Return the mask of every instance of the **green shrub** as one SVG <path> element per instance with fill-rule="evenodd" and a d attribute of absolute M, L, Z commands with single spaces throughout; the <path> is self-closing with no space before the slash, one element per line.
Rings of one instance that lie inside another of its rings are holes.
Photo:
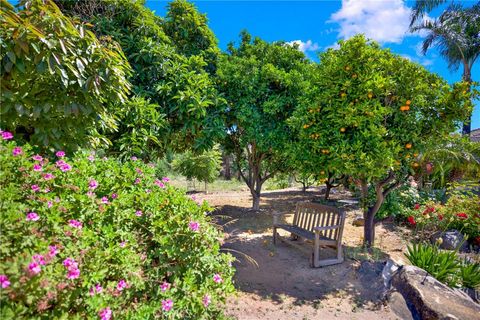
<path fill-rule="evenodd" d="M 416 187 L 410 184 L 406 184 L 401 187 L 389 193 L 381 207 L 377 213 L 376 218 L 384 218 L 389 216 L 400 217 L 404 217 L 410 215 L 411 210 L 414 208 L 415 204 L 421 202 L 422 200 Z M 374 203 L 375 196 L 375 192 L 373 188 L 369 188 L 369 197 L 370 203 Z"/>
<path fill-rule="evenodd" d="M 406 257 L 412 264 L 427 271 L 428 273 L 439 281 L 444 283 L 451 287 L 479 288 L 480 284 L 480 264 L 477 262 L 470 262 L 466 259 L 460 260 L 457 255 L 456 251 L 445 251 L 439 250 L 437 246 L 423 243 L 418 243 L 407 247 Z"/>
<path fill-rule="evenodd" d="M 222 317 L 222 306 L 227 294 L 233 292 L 231 262 L 233 258 L 227 254 L 221 254 L 219 241 L 221 234 L 210 222 L 207 203 L 198 204 L 183 193 L 169 185 L 167 178 L 157 179 L 154 174 L 155 167 L 134 159 L 123 164 L 114 159 L 100 159 L 91 154 L 79 153 L 73 158 L 65 158 L 60 151 L 53 157 L 33 157 L 30 146 L 18 147 L 12 142 L 1 141 L 0 146 L 0 203 L 2 210 L 0 218 L 0 250 L 1 254 L 0 273 L 0 316 L 5 319 L 95 318 L 136 319 L 217 319 Z M 4 140 L 10 138 L 9 133 L 3 132 Z"/>
<path fill-rule="evenodd" d="M 405 254 L 408 260 L 414 265 L 426 271 L 439 281 L 445 283 L 450 286 L 457 286 L 457 277 L 455 276 L 459 268 L 459 264 L 456 258 L 456 253 L 453 251 L 442 251 L 438 249 L 438 247 L 427 244 L 418 243 L 407 247 L 407 253 Z"/>
<path fill-rule="evenodd" d="M 476 262 L 475 263 L 471 263 L 466 260 L 463 260 L 460 266 L 460 274 L 462 282 L 463 287 L 475 289 L 480 287 L 480 264 Z"/>

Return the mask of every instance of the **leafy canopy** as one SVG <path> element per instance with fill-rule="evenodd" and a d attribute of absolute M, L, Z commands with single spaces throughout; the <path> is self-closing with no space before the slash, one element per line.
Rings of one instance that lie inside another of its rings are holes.
<path fill-rule="evenodd" d="M 83 24 L 64 16 L 57 6 L 49 0 L 44 1 L 36 0 L 22 2 L 16 9 L 4 0 L 2 0 L 0 10 L 1 60 L 0 68 L 1 80 L 1 127 L 23 134 L 25 139 L 43 146 L 51 145 L 60 148 L 72 147 L 83 144 L 85 135 L 96 128 L 111 129 L 116 127 L 111 107 L 123 103 L 126 99 L 130 85 L 127 79 L 130 73 L 130 68 L 120 48 L 113 42 L 105 38 L 99 39 Z"/>
<path fill-rule="evenodd" d="M 330 49 L 320 55 L 320 62 L 315 72 L 315 78 L 307 99 L 296 111 L 290 122 L 299 135 L 300 142 L 304 149 L 304 154 L 310 157 L 310 162 L 328 162 L 342 173 L 370 181 L 384 178 L 390 171 L 405 172 L 416 167 L 416 158 L 425 147 L 426 138 L 431 136 L 442 137 L 455 129 L 456 123 L 468 114 L 468 108 L 463 107 L 462 102 L 464 85 L 459 85 L 454 88 L 450 87 L 443 79 L 420 66 L 396 55 L 361 36 L 356 36 L 347 41 L 341 41 L 339 50 Z"/>

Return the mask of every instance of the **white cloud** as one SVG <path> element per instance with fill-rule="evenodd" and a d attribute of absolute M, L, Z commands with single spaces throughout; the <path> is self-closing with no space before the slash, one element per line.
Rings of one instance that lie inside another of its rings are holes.
<path fill-rule="evenodd" d="M 317 42 L 312 42 L 312 40 L 308 40 L 305 42 L 304 42 L 301 40 L 295 40 L 293 41 L 287 42 L 287 44 L 292 46 L 295 44 L 299 45 L 298 46 L 298 50 L 305 53 L 305 52 L 310 51 L 316 51 L 320 48 Z"/>
<path fill-rule="evenodd" d="M 400 0 L 342 0 L 342 6 L 340 10 L 332 14 L 330 21 L 340 24 L 339 36 L 345 39 L 359 33 L 364 33 L 367 37 L 375 40 L 381 43 L 401 43 L 404 37 L 409 35 L 409 28 L 411 9 L 405 5 L 404 1 Z"/>

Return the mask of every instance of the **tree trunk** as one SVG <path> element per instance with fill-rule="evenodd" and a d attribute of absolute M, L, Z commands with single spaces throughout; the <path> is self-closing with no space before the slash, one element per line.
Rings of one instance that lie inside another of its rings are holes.
<path fill-rule="evenodd" d="M 252 199 L 252 209 L 256 211 L 260 209 L 260 194 L 257 194 L 254 190 L 252 193 L 251 191 Z"/>
<path fill-rule="evenodd" d="M 227 180 L 231 180 L 231 166 L 230 155 L 226 154 L 225 156 L 224 154 L 224 178 Z"/>
<path fill-rule="evenodd" d="M 207 181 L 204 182 L 205 186 L 205 194 L 209 193 L 208 192 L 207 187 Z"/>
<path fill-rule="evenodd" d="M 364 246 L 368 248 L 372 247 L 374 245 L 375 235 L 375 218 L 374 220 L 375 215 L 371 213 L 369 209 L 367 212 L 364 212 Z"/>
<path fill-rule="evenodd" d="M 302 182 L 302 193 L 304 193 L 305 195 L 307 188 L 306 183 L 304 182 Z"/>
<path fill-rule="evenodd" d="M 469 92 L 471 89 L 471 85 L 472 83 L 470 65 L 469 67 L 468 63 L 464 63 L 464 70 L 463 74 L 462 79 L 469 84 L 468 89 Z M 467 120 L 463 123 L 462 134 L 465 135 L 470 135 L 471 129 L 471 114 L 470 114 Z"/>
<path fill-rule="evenodd" d="M 326 200 L 330 199 L 329 198 L 330 193 L 332 186 L 327 180 L 326 185 L 326 189 L 324 199 Z"/>

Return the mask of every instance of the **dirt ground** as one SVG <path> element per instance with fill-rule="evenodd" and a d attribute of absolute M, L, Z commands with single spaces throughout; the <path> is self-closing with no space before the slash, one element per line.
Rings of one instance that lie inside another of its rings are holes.
<path fill-rule="evenodd" d="M 347 212 L 347 219 L 343 238 L 345 262 L 337 265 L 314 269 L 309 267 L 310 243 L 302 243 L 292 246 L 287 234 L 279 232 L 284 240 L 278 241 L 275 247 L 272 242 L 272 212 L 286 213 L 286 221 L 291 220 L 294 207 L 297 202 L 323 198 L 319 190 L 310 190 L 305 194 L 295 189 L 286 189 L 266 192 L 262 195 L 261 209 L 258 213 L 250 211 L 251 199 L 247 191 L 219 192 L 207 194 L 197 194 L 198 198 L 205 199 L 216 208 L 215 215 L 226 216 L 221 220 L 228 235 L 224 249 L 237 257 L 235 283 L 239 293 L 228 300 L 226 314 L 234 319 L 245 320 L 263 319 L 267 320 L 308 319 L 399 319 L 383 301 L 383 281 L 381 275 L 384 261 L 389 257 L 398 262 L 404 263 L 403 253 L 406 247 L 404 236 L 407 231 L 390 224 L 378 225 L 376 229 L 376 249 L 369 253 L 361 248 L 363 232 L 363 228 L 351 225 L 355 216 L 361 214 L 356 204 L 342 202 L 352 200 L 350 193 L 344 192 L 335 192 L 330 196 L 338 206 L 343 206 Z M 329 249 L 325 249 L 322 254 L 335 254 Z"/>

